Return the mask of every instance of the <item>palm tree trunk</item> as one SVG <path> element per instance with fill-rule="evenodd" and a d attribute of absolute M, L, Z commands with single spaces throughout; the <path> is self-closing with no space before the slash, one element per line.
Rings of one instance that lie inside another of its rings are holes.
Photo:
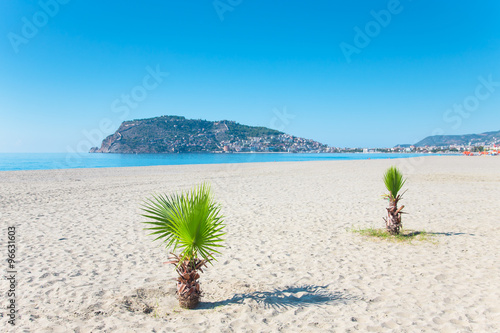
<path fill-rule="evenodd" d="M 179 295 L 179 304 L 181 308 L 189 309 L 193 309 L 196 308 L 199 303 L 200 299 L 201 296 L 199 292 L 193 292 L 189 295 L 188 293 L 180 294 Z"/>
<path fill-rule="evenodd" d="M 399 200 L 399 196 L 396 198 L 390 198 L 389 201 L 390 203 L 388 208 L 387 209 L 388 215 L 386 220 L 385 218 L 386 224 L 386 228 L 389 233 L 393 235 L 398 235 L 402 226 L 401 216 L 402 212 L 401 212 L 404 207 L 404 206 L 398 209 L 397 205 Z"/>
<path fill-rule="evenodd" d="M 194 309 L 199 303 L 202 294 L 198 280 L 200 276 L 198 273 L 198 270 L 202 271 L 200 267 L 205 265 L 205 261 L 200 260 L 195 258 L 194 260 L 186 260 L 181 263 L 177 269 L 179 276 L 177 279 L 177 291 L 179 302 L 180 307 L 188 309 Z"/>

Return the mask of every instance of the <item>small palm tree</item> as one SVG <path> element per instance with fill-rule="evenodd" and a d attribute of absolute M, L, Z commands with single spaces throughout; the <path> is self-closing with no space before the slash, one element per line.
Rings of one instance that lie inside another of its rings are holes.
<path fill-rule="evenodd" d="M 399 234 L 402 226 L 401 218 L 402 210 L 405 206 L 397 207 L 398 203 L 404 193 L 398 194 L 402 188 L 406 181 L 406 179 L 404 179 L 402 174 L 396 167 L 392 166 L 385 172 L 384 177 L 384 182 L 389 194 L 386 194 L 384 197 L 388 198 L 389 202 L 389 207 L 387 208 L 388 216 L 384 219 L 386 223 L 386 228 L 389 233 L 393 235 Z"/>
<path fill-rule="evenodd" d="M 203 268 L 214 259 L 213 253 L 220 253 L 217 248 L 222 247 L 221 243 L 224 229 L 223 217 L 220 212 L 220 205 L 213 200 L 209 185 L 204 183 L 185 193 L 169 195 L 153 195 L 152 199 L 146 200 L 141 209 L 146 213 L 141 215 L 153 221 L 142 222 L 153 226 L 145 229 L 151 231 L 150 235 L 158 236 L 153 240 L 163 240 L 167 248 L 171 248 L 173 257 L 167 263 L 174 264 L 179 277 L 177 279 L 177 293 L 181 307 L 191 309 L 196 307 L 202 294 L 198 281 L 200 276 L 198 272 L 203 272 Z M 180 254 L 173 254 L 178 249 Z"/>

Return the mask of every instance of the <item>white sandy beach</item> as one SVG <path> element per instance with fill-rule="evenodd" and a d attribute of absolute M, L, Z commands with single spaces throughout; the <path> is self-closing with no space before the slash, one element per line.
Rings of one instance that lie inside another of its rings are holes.
<path fill-rule="evenodd" d="M 2 272 L 6 272 L 7 226 L 15 226 L 17 247 L 16 327 L 7 323 L 6 279 L 1 280 L 0 332 L 366 332 L 499 332 L 500 322 L 500 157 L 429 156 L 421 159 L 235 164 L 0 172 L 0 195 Z M 226 249 L 200 278 L 204 296 L 198 310 L 179 309 L 175 293 L 175 271 L 165 264 L 168 252 L 143 231 L 140 203 L 151 194 L 186 190 L 203 181 L 209 181 L 226 217 Z M 393 243 L 369 240 L 347 230 L 353 227 L 383 227 L 386 203 L 381 196 L 385 191 L 381 175 L 389 165 L 399 165 L 408 179 L 403 203 L 409 215 L 403 215 L 403 225 L 409 229 L 434 233 L 433 242 Z"/>

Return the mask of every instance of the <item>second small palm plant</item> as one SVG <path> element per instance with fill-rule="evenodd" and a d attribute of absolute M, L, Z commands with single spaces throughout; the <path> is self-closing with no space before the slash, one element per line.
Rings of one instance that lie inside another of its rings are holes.
<path fill-rule="evenodd" d="M 384 196 L 389 199 L 389 206 L 387 209 L 388 215 L 385 219 L 387 232 L 393 235 L 398 235 L 402 226 L 401 216 L 404 206 L 398 207 L 398 203 L 404 193 L 400 194 L 399 193 L 406 181 L 403 177 L 402 173 L 396 167 L 392 166 L 386 172 L 383 177 L 386 189 L 390 192 Z"/>
<path fill-rule="evenodd" d="M 145 213 L 141 215 L 152 220 L 144 222 L 153 226 L 145 229 L 151 231 L 150 235 L 158 236 L 153 240 L 162 240 L 168 248 L 172 249 L 173 258 L 168 263 L 174 264 L 178 273 L 177 284 L 177 293 L 181 307 L 191 309 L 196 307 L 201 296 L 200 286 L 198 282 L 199 274 L 208 263 L 215 259 L 213 255 L 220 252 L 216 249 L 222 246 L 225 225 L 220 210 L 220 206 L 213 199 L 209 185 L 202 184 L 187 192 L 168 196 L 164 195 L 154 195 L 152 199 L 147 199 L 142 208 Z M 180 253 L 174 254 L 177 249 Z"/>

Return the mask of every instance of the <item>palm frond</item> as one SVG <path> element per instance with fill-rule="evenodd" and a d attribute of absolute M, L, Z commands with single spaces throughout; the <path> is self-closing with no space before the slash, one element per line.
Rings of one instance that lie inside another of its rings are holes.
<path fill-rule="evenodd" d="M 214 258 L 212 253 L 218 253 L 217 248 L 221 247 L 222 238 L 225 234 L 220 205 L 213 200 L 209 184 L 204 183 L 185 193 L 167 196 L 163 195 L 153 195 L 152 199 L 146 200 L 141 208 L 145 213 L 141 215 L 151 220 L 143 222 L 152 226 L 144 229 L 151 231 L 150 235 L 158 236 L 154 240 L 163 240 L 167 248 L 180 249 L 179 261 L 190 260 L 200 256 L 209 263 Z"/>
<path fill-rule="evenodd" d="M 389 198 L 395 199 L 397 197 L 398 193 L 406 182 L 406 179 L 403 179 L 403 176 L 399 169 L 393 166 L 391 166 L 385 173 L 383 178 L 386 187 L 389 192 Z"/>

